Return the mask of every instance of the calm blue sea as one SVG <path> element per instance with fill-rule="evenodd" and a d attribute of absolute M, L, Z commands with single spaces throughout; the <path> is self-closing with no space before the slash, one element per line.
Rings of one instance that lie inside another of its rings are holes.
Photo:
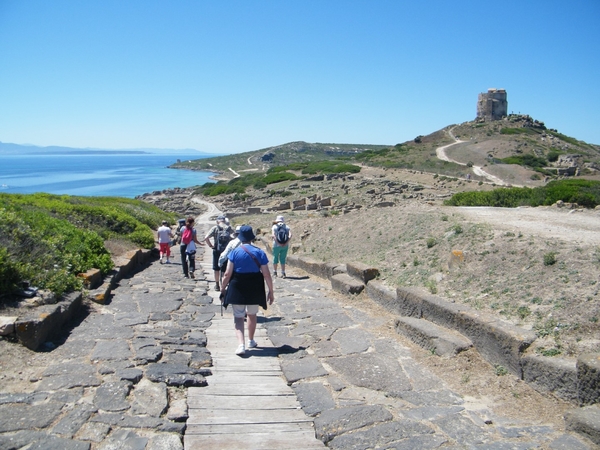
<path fill-rule="evenodd" d="M 198 154 L 167 155 L 163 154 L 112 154 L 108 155 L 0 155 L 0 192 L 11 193 L 30 193 L 41 192 L 85 196 L 116 196 L 132 198 L 144 193 L 176 187 L 187 187 L 204 184 L 209 181 L 211 173 L 167 168 L 167 166 L 180 160 L 199 159 Z"/>

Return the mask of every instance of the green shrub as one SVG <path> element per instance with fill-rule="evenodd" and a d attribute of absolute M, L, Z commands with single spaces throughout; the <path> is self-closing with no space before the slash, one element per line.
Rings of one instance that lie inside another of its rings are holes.
<path fill-rule="evenodd" d="M 81 288 L 81 280 L 77 275 L 92 268 L 96 268 L 106 275 L 113 267 L 112 257 L 103 244 L 106 239 L 121 238 L 145 248 L 154 248 L 154 229 L 163 219 L 174 222 L 176 217 L 142 201 L 115 197 L 82 197 L 60 196 L 40 193 L 27 195 L 17 194 L 0 194 L 0 293 L 5 294 L 0 301 L 4 301 L 18 288 L 20 281 L 27 280 L 34 286 L 50 290 L 58 295 Z"/>
<path fill-rule="evenodd" d="M 535 134 L 536 132 L 531 128 L 503 128 L 500 130 L 500 134 L 508 135 L 525 134 Z"/>
<path fill-rule="evenodd" d="M 517 308 L 517 314 L 522 320 L 526 318 L 531 314 L 531 310 L 526 306 L 521 306 Z"/>
<path fill-rule="evenodd" d="M 592 208 L 600 204 L 600 181 L 596 181 L 581 179 L 554 180 L 542 187 L 530 188 L 498 188 L 491 191 L 481 192 L 463 192 L 455 194 L 449 199 L 443 203 L 449 206 L 483 206 L 506 207 L 551 205 L 560 200 L 564 202 L 575 203 L 585 207 Z"/>
<path fill-rule="evenodd" d="M 266 185 L 276 183 L 283 181 L 291 181 L 299 179 L 299 177 L 289 172 L 276 172 L 278 173 L 267 174 L 262 180 Z"/>
<path fill-rule="evenodd" d="M 360 173 L 360 167 L 352 164 L 344 163 L 337 161 L 316 161 L 308 164 L 302 171 L 303 174 L 331 173 Z"/>
<path fill-rule="evenodd" d="M 540 168 L 544 167 L 548 165 L 546 159 L 534 156 L 534 155 L 527 154 L 525 155 L 518 155 L 505 158 L 501 159 L 502 162 L 506 164 L 513 164 L 535 168 Z"/>
<path fill-rule="evenodd" d="M 504 376 L 508 374 L 509 373 L 507 369 L 503 366 L 498 364 L 498 365 L 493 366 L 495 367 L 495 374 L 498 376 Z"/>
<path fill-rule="evenodd" d="M 556 162 L 558 159 L 561 153 L 557 151 L 551 151 L 548 153 L 547 160 L 550 162 Z"/>
<path fill-rule="evenodd" d="M 543 263 L 545 266 L 549 266 L 554 265 L 557 261 L 555 252 L 550 252 L 543 255 Z"/>

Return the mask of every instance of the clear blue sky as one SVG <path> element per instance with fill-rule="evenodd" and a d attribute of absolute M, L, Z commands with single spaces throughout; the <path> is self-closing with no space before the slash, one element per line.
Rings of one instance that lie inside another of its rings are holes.
<path fill-rule="evenodd" d="M 477 94 L 493 87 L 507 89 L 509 112 L 528 114 L 567 135 L 600 145 L 600 0 L 511 0 L 500 2 L 448 0 L 407 1 L 399 0 L 213 0 L 154 1 L 150 0 L 0 0 L 0 141 L 25 144 L 104 148 L 191 148 L 206 152 L 231 153 L 254 150 L 298 140 L 329 143 L 396 144 L 450 125 L 475 119 Z"/>

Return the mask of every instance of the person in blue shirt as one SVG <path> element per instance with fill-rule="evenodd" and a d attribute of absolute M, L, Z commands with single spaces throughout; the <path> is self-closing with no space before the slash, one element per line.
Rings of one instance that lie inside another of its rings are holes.
<path fill-rule="evenodd" d="M 247 315 L 248 331 L 248 348 L 253 348 L 257 346 L 254 337 L 257 321 L 258 306 L 267 309 L 267 301 L 270 306 L 274 300 L 273 284 L 268 265 L 269 261 L 265 252 L 251 244 L 255 237 L 251 226 L 242 226 L 239 230 L 238 237 L 242 244 L 229 253 L 227 268 L 221 284 L 221 297 L 225 307 L 232 305 L 234 317 L 235 330 L 239 345 L 236 351 L 236 355 L 244 355 L 246 349 L 244 331 L 244 319 Z M 265 281 L 269 292 L 265 294 Z"/>

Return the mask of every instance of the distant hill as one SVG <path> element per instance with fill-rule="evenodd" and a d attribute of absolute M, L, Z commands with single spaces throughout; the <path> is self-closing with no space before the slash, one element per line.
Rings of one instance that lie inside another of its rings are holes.
<path fill-rule="evenodd" d="M 600 146 L 587 143 L 562 134 L 556 130 L 547 128 L 544 123 L 525 115 L 511 115 L 503 119 L 489 122 L 478 120 L 449 126 L 425 136 L 416 136 L 413 140 L 393 145 L 337 144 L 294 142 L 239 154 L 187 161 L 175 164 L 171 167 L 220 172 L 224 178 L 231 178 L 235 175 L 231 170 L 242 175 L 248 172 L 265 172 L 273 167 L 284 166 L 292 163 L 325 160 L 338 160 L 375 167 L 409 169 L 457 177 L 471 176 L 473 166 L 484 167 L 486 172 L 504 180 L 509 184 L 528 185 L 539 184 L 552 177 L 576 175 L 600 179 Z M 449 161 L 440 159 L 436 150 L 445 145 L 451 146 L 446 151 Z"/>
<path fill-rule="evenodd" d="M 17 144 L 0 142 L 0 155 L 81 155 L 140 154 L 179 154 L 192 155 L 197 154 L 203 157 L 207 155 L 211 156 L 215 154 L 201 152 L 193 149 L 156 149 L 150 148 L 128 149 L 108 149 L 86 148 L 78 148 L 58 146 L 38 146 L 27 144 Z"/>

